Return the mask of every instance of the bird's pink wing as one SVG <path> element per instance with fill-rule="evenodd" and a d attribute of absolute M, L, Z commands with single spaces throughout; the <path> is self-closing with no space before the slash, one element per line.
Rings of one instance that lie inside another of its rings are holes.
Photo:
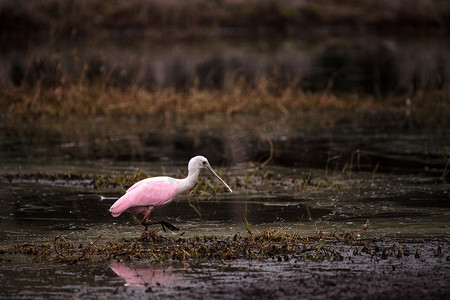
<path fill-rule="evenodd" d="M 151 207 L 149 206 L 157 207 L 165 205 L 172 201 L 176 194 L 178 189 L 176 182 L 171 183 L 167 180 L 151 180 L 145 179 L 135 184 L 120 198 L 111 206 L 110 211 L 114 217 L 118 216 L 127 210 L 137 210 L 134 208 L 145 207 Z"/>
<path fill-rule="evenodd" d="M 139 188 L 139 187 L 148 183 L 155 180 L 155 178 L 148 178 L 141 180 L 132 185 L 126 192 L 126 193 L 130 192 L 135 189 Z"/>

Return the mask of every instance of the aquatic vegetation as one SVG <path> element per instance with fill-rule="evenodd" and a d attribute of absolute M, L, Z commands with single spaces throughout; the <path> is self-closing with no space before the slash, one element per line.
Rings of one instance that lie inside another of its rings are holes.
<path fill-rule="evenodd" d="M 74 172 L 56 173 L 45 172 L 43 171 L 31 173 L 13 173 L 3 174 L 0 176 L 0 180 L 16 183 L 19 182 L 35 182 L 52 185 L 75 186 L 83 186 L 88 188 L 90 187 L 94 189 L 109 188 L 116 188 L 118 187 L 124 189 L 129 187 L 136 182 L 142 179 L 144 179 L 151 176 L 143 170 L 139 170 L 131 173 L 125 172 L 113 175 L 98 175 Z"/>
<path fill-rule="evenodd" d="M 243 216 L 244 220 L 244 224 L 246 229 L 248 233 L 249 238 L 251 238 L 253 235 L 250 225 L 247 219 L 247 204 L 245 204 L 245 211 Z"/>
<path fill-rule="evenodd" d="M 445 167 L 442 174 L 441 178 L 440 178 L 443 184 L 447 184 L 448 183 L 447 179 L 448 169 L 450 162 L 450 156 L 447 160 Z"/>
<path fill-rule="evenodd" d="M 258 259 L 262 260 L 269 259 L 288 260 L 293 258 L 316 261 L 327 260 L 342 260 L 344 256 L 336 245 L 353 247 L 363 245 L 369 245 L 372 241 L 357 239 L 354 233 L 333 231 L 329 234 L 319 230 L 315 236 L 305 236 L 298 232 L 289 233 L 282 230 L 271 229 L 261 232 L 254 232 L 245 238 L 238 233 L 226 238 L 220 238 L 212 236 L 185 238 L 164 237 L 154 232 L 144 232 L 140 237 L 115 241 L 109 241 L 101 240 L 101 234 L 97 240 L 86 245 L 82 244 L 76 245 L 68 241 L 63 236 L 56 236 L 53 242 L 42 244 L 34 244 L 26 243 L 13 246 L 9 248 L 0 250 L 0 254 L 21 254 L 32 255 L 37 262 L 54 262 L 72 264 L 94 261 L 123 260 L 136 260 L 143 259 L 155 261 L 176 260 L 187 260 L 196 261 L 242 259 Z M 370 255 L 375 255 L 381 251 L 377 247 Z"/>
<path fill-rule="evenodd" d="M 297 232 L 287 232 L 281 229 L 269 229 L 262 232 L 253 232 L 247 236 L 242 236 L 238 233 L 225 238 L 204 235 L 190 238 L 172 237 L 165 237 L 151 231 L 145 232 L 139 237 L 114 241 L 103 240 L 101 234 L 95 241 L 88 244 L 73 244 L 61 236 L 56 236 L 52 243 L 36 244 L 24 243 L 0 250 L 0 254 L 17 254 L 30 255 L 38 262 L 51 262 L 69 264 L 76 264 L 88 262 L 100 262 L 112 260 L 142 260 L 160 262 L 169 260 L 199 262 L 215 260 L 224 260 L 247 259 L 288 261 L 292 259 L 315 261 L 340 261 L 347 257 L 366 255 L 374 259 L 385 259 L 389 257 L 401 258 L 405 256 L 414 255 L 417 259 L 421 259 L 420 249 L 411 249 L 404 245 L 385 239 L 361 238 L 360 234 L 367 231 L 371 223 L 368 223 L 360 229 L 351 231 L 345 231 L 339 228 L 326 232 L 322 229 L 318 230 L 315 235 L 308 236 Z M 436 251 L 437 256 L 443 257 L 447 247 L 439 244 Z"/>
<path fill-rule="evenodd" d="M 262 167 L 258 166 L 254 166 L 244 170 L 242 175 L 219 171 L 219 176 L 226 179 L 234 191 L 246 193 L 253 193 L 263 189 L 269 193 L 278 190 L 305 191 L 310 190 L 329 189 L 340 190 L 345 189 L 348 184 L 354 184 L 355 180 L 347 176 L 344 180 L 339 176 L 324 176 L 323 174 L 315 175 L 311 169 L 306 175 L 300 174 L 281 175 L 268 166 Z M 105 189 L 127 189 L 136 182 L 152 176 L 147 172 L 140 169 L 133 172 L 123 172 L 111 174 L 98 174 L 75 172 L 54 172 L 56 173 L 42 171 L 26 173 L 22 172 L 7 173 L 0 175 L 0 181 L 15 183 L 24 183 L 33 182 L 57 186 L 81 186 L 87 188 L 100 190 Z M 219 182 L 211 178 L 205 176 L 200 178 L 190 193 L 199 196 L 207 196 L 226 192 L 225 187 Z M 166 174 L 169 176 L 180 178 L 184 176 L 183 174 Z"/>

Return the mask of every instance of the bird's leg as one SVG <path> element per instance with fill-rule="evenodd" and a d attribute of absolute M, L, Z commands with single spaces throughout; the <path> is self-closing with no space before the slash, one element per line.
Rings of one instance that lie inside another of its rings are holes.
<path fill-rule="evenodd" d="M 159 224 L 161 224 L 163 230 L 166 231 L 165 227 L 166 227 L 170 230 L 174 231 L 178 231 L 180 229 L 168 222 L 164 219 L 157 221 L 148 221 L 149 216 L 154 207 L 149 207 L 149 208 L 145 213 L 144 217 L 142 220 L 141 224 L 145 226 L 145 231 L 149 230 L 148 229 L 148 225 Z"/>
<path fill-rule="evenodd" d="M 163 229 L 165 225 L 169 230 L 176 231 L 177 231 L 181 230 L 172 224 L 168 222 L 164 219 L 163 219 L 161 224 L 163 227 Z"/>
<path fill-rule="evenodd" d="M 148 219 L 150 214 L 153 209 L 153 207 L 149 207 L 149 208 L 145 213 L 144 218 L 142 220 L 141 224 L 145 226 L 145 231 L 149 230 L 148 229 Z"/>
<path fill-rule="evenodd" d="M 147 221 L 145 224 L 143 223 L 147 228 L 148 225 L 157 224 L 161 224 L 163 230 L 166 231 L 165 227 L 166 227 L 170 230 L 174 231 L 178 231 L 180 229 L 178 228 L 165 220 L 166 219 L 161 219 L 163 220 L 155 221 L 150 221 L 152 222 Z"/>

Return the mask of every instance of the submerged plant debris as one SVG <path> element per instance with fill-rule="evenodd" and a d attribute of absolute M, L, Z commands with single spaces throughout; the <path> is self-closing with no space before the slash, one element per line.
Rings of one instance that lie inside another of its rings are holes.
<path fill-rule="evenodd" d="M 96 188 L 115 187 L 128 187 L 138 181 L 149 177 L 149 174 L 141 170 L 131 173 L 124 172 L 116 175 L 99 175 L 74 172 L 64 172 L 54 173 L 41 171 L 32 173 L 19 173 L 3 174 L 0 180 L 13 183 L 22 182 L 24 183 L 31 182 L 51 183 L 52 185 L 75 186 L 80 186 Z"/>
<path fill-rule="evenodd" d="M 29 173 L 12 173 L 0 175 L 0 181 L 11 183 L 28 183 L 32 182 L 45 184 L 49 184 L 55 186 L 81 186 L 86 188 L 99 189 L 120 188 L 127 189 L 135 183 L 146 178 L 154 176 L 143 170 L 138 170 L 134 172 L 124 172 L 117 174 L 91 174 L 76 172 L 46 172 L 42 171 Z M 258 168 L 249 174 L 238 176 L 228 176 L 231 174 L 219 174 L 232 186 L 233 190 L 239 190 L 248 192 L 254 191 L 256 187 L 278 188 L 276 187 L 286 186 L 295 190 L 304 190 L 309 187 L 318 188 L 329 188 L 341 189 L 345 188 L 345 184 L 339 181 L 337 176 L 319 176 L 316 178 L 311 178 L 311 171 L 305 178 L 288 176 L 274 175 L 274 172 L 267 168 Z M 224 192 L 225 190 L 223 186 L 213 179 L 207 177 L 203 177 L 198 180 L 196 185 L 191 192 L 195 194 Z M 185 174 L 169 174 L 171 177 L 180 178 L 186 176 Z"/>
<path fill-rule="evenodd" d="M 50 262 L 70 264 L 76 264 L 86 262 L 103 262 L 113 260 L 123 260 L 127 261 L 142 260 L 158 262 L 167 261 L 181 261 L 202 262 L 214 260 L 233 260 L 237 259 L 256 260 L 269 260 L 288 261 L 292 259 L 297 259 L 313 261 L 339 261 L 354 256 L 366 255 L 376 260 L 391 257 L 400 258 L 411 255 L 421 260 L 421 252 L 419 248 L 411 249 L 398 243 L 387 240 L 372 238 L 360 238 L 360 233 L 365 232 L 369 227 L 370 221 L 362 229 L 351 231 L 336 229 L 328 233 L 318 229 L 315 235 L 307 236 L 297 232 L 289 233 L 283 230 L 270 229 L 255 234 L 250 232 L 248 236 L 242 236 L 238 233 L 225 238 L 221 238 L 214 236 L 198 236 L 189 238 L 173 237 L 168 238 L 151 231 L 145 232 L 139 237 L 117 241 L 101 241 L 101 234 L 96 241 L 86 244 L 73 244 L 61 236 L 56 236 L 52 242 L 41 244 L 24 243 L 0 250 L 0 254 L 21 254 L 32 255 L 36 262 Z M 450 259 L 448 245 L 439 244 L 436 249 L 436 255 Z"/>

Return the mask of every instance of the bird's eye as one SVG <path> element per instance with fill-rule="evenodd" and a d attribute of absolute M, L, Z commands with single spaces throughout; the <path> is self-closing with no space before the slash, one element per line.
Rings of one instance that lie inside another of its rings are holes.
<path fill-rule="evenodd" d="M 204 161 L 202 163 L 205 167 L 207 163 L 208 162 Z"/>

